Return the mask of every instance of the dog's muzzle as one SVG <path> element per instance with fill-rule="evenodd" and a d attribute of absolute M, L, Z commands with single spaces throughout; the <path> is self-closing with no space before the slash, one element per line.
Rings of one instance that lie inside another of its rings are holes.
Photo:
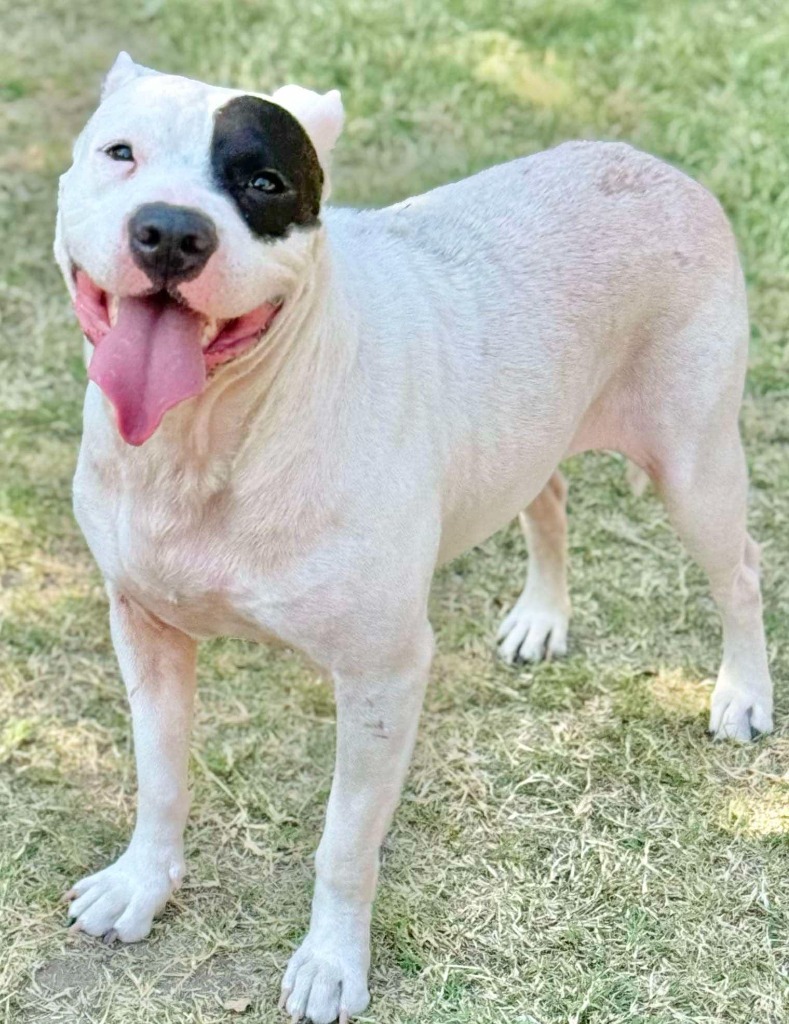
<path fill-rule="evenodd" d="M 157 289 L 172 287 L 198 276 L 218 246 L 217 232 L 211 220 L 201 212 L 190 208 L 161 203 L 150 203 L 142 206 L 133 214 L 129 222 L 129 244 L 134 261 L 145 273 Z"/>

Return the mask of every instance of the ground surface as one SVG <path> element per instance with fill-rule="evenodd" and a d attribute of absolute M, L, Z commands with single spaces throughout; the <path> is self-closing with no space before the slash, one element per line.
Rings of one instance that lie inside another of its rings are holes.
<path fill-rule="evenodd" d="M 116 950 L 67 934 L 59 893 L 121 851 L 132 822 L 133 769 L 125 702 L 110 649 L 101 584 L 70 514 L 69 485 L 79 439 L 83 373 L 78 335 L 50 256 L 57 173 L 67 164 L 69 142 L 93 105 L 99 77 L 121 44 L 152 65 L 257 89 L 292 81 L 344 90 L 349 116 L 335 177 L 339 202 L 383 202 L 572 136 L 629 138 L 690 170 L 719 194 L 735 223 L 746 263 L 754 321 L 752 365 L 743 419 L 752 476 L 752 530 L 763 541 L 768 638 L 778 691 L 776 735 L 749 748 L 710 744 L 705 735 L 706 707 L 719 653 L 719 628 L 705 585 L 674 539 L 654 498 L 629 495 L 621 463 L 599 455 L 570 462 L 574 614 L 570 659 L 535 670 L 509 670 L 493 661 L 491 635 L 523 574 L 524 544 L 514 527 L 452 565 L 437 580 L 432 608 L 440 645 L 415 763 L 387 848 L 374 924 L 373 1003 L 365 1019 L 377 1022 L 505 1022 L 778 1024 L 789 1019 L 789 734 L 787 730 L 789 663 L 789 157 L 787 145 L 789 19 L 783 1 L 443 0 L 341 0 L 320 5 L 258 0 L 4 1 L 2 58 L 0 444 L 0 1022 L 200 1022 L 273 1021 L 281 969 L 307 922 L 312 860 L 329 785 L 334 740 L 331 694 L 295 656 L 227 642 L 205 647 L 193 766 L 194 810 L 188 836 L 189 880 L 146 943 Z"/>

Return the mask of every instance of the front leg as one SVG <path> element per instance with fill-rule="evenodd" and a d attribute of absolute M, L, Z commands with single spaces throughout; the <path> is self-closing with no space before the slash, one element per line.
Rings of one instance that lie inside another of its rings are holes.
<path fill-rule="evenodd" d="M 394 811 L 412 753 L 433 647 L 432 634 L 426 622 L 421 633 L 409 646 L 408 653 L 395 664 L 370 668 L 365 674 L 334 674 L 337 715 L 337 745 L 335 773 L 328 805 L 324 832 L 316 855 L 316 880 L 309 933 L 291 959 L 284 976 L 281 1003 L 295 1020 L 305 1016 L 316 1024 L 328 1024 L 338 1018 L 343 1022 L 366 1008 L 370 997 L 367 989 L 371 912 L 378 874 L 379 850 Z M 368 651 L 374 656 L 375 644 Z"/>
<path fill-rule="evenodd" d="M 78 882 L 67 895 L 72 901 L 68 917 L 76 919 L 72 929 L 127 942 L 136 942 L 149 934 L 154 916 L 163 908 L 173 890 L 179 886 L 184 874 L 183 835 L 188 809 L 187 766 L 195 684 L 196 641 L 161 622 L 122 594 L 109 587 L 112 638 L 131 706 L 138 786 L 137 821 L 128 847 L 113 865 Z"/>

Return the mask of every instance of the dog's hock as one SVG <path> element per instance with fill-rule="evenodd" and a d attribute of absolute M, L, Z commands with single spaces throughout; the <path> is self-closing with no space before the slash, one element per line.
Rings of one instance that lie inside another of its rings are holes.
<path fill-rule="evenodd" d="M 101 102 L 105 101 L 110 95 L 137 78 L 142 76 L 159 74 L 155 70 L 136 63 L 126 51 L 120 51 L 104 79 L 101 91 Z"/>

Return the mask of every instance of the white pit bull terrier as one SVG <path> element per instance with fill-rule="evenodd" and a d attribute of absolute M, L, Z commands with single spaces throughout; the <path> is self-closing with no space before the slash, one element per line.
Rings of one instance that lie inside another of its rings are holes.
<path fill-rule="evenodd" d="M 76 143 L 73 166 L 61 179 L 56 252 L 85 336 L 89 378 L 74 495 L 75 513 L 108 585 L 112 634 L 132 711 L 139 789 L 137 822 L 128 848 L 114 865 L 77 883 L 69 895 L 77 930 L 129 942 L 141 940 L 184 874 L 183 833 L 188 810 L 187 761 L 198 639 L 222 634 L 299 648 L 333 676 L 337 708 L 336 769 L 317 861 L 310 931 L 286 968 L 282 1000 L 289 1014 L 321 1024 L 361 1012 L 368 1005 L 369 932 L 379 853 L 410 760 L 433 648 L 426 604 L 435 566 L 478 544 L 520 512 L 531 550 L 527 585 L 500 629 L 501 653 L 508 663 L 564 653 L 567 629 L 565 484 L 556 467 L 567 455 L 595 448 L 620 451 L 651 477 L 681 537 L 708 575 L 723 621 L 723 662 L 712 699 L 711 731 L 741 741 L 771 729 L 772 700 L 762 621 L 757 548 L 746 532 L 746 468 L 737 425 L 749 339 L 745 292 L 733 234 L 716 200 L 700 186 L 668 165 L 621 144 L 570 143 L 377 211 L 326 210 L 330 156 L 344 120 L 340 97 L 288 86 L 266 98 L 154 72 L 121 55 L 109 73 L 99 108 Z"/>

